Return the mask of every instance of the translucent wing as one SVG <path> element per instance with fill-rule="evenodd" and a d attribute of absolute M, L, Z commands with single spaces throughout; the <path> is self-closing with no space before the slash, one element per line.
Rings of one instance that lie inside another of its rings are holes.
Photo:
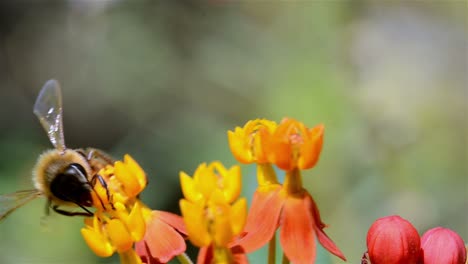
<path fill-rule="evenodd" d="M 0 195 L 0 221 L 2 220 L 15 210 L 28 202 L 33 200 L 42 195 L 41 194 L 38 190 L 26 190 L 24 191 L 19 191 L 14 193 L 2 195 Z"/>
<path fill-rule="evenodd" d="M 45 84 L 41 90 L 37 98 L 35 103 L 33 112 L 38 118 L 41 124 L 47 133 L 50 140 L 56 149 L 60 151 L 64 151 L 66 147 L 65 146 L 63 131 L 62 112 L 62 102 L 61 91 L 59 83 L 55 80 L 48 80 Z"/>

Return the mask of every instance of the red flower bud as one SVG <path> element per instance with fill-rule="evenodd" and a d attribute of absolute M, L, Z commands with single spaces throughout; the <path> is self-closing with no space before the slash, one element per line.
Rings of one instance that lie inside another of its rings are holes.
<path fill-rule="evenodd" d="M 421 258 L 420 239 L 418 232 L 411 223 L 399 216 L 388 216 L 379 219 L 374 222 L 370 228 L 367 235 L 367 244 L 369 257 L 372 264 L 418 264 Z"/>
<path fill-rule="evenodd" d="M 463 264 L 466 262 L 467 254 L 465 246 L 462 238 L 458 234 L 451 230 L 446 228 L 441 227 L 437 227 L 427 231 L 421 238 L 421 246 L 424 253 L 424 264 L 437 264 L 441 263 L 448 264 Z"/>

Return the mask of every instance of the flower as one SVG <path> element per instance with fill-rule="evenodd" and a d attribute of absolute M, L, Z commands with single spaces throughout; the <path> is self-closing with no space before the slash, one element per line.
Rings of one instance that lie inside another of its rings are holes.
<path fill-rule="evenodd" d="M 321 220 L 317 205 L 309 193 L 303 188 L 301 170 L 312 168 L 318 160 L 323 141 L 323 125 L 319 125 L 311 129 L 306 128 L 305 125 L 293 119 L 284 119 L 275 129 L 271 129 L 264 133 L 255 133 L 254 142 L 262 142 L 257 144 L 262 146 L 261 159 L 256 159 L 258 165 L 257 170 L 258 187 L 254 194 L 251 208 L 249 212 L 245 229 L 246 235 L 237 242 L 249 253 L 261 247 L 269 241 L 273 241 L 276 230 L 281 227 L 280 242 L 286 256 L 291 262 L 299 264 L 306 263 L 313 263 L 316 256 L 316 238 L 328 251 L 344 260 L 344 256 L 338 248 L 323 230 L 326 226 Z M 236 158 L 242 162 L 238 156 L 240 151 L 232 146 L 253 146 L 251 137 L 244 136 L 244 142 L 232 143 L 233 136 L 229 137 L 231 150 Z M 283 185 L 279 184 L 271 163 L 286 171 L 285 181 Z M 247 122 L 246 128 L 253 122 L 259 122 L 255 120 Z M 241 141 L 241 136 L 236 139 Z"/>
<path fill-rule="evenodd" d="M 241 175 L 239 166 L 233 166 L 228 170 L 219 162 L 213 162 L 208 166 L 205 162 L 199 165 L 194 174 L 193 178 L 189 176 L 184 172 L 180 172 L 180 178 L 182 190 L 185 198 L 190 201 L 196 203 L 210 200 L 210 196 L 214 193 L 214 189 L 220 191 L 226 202 L 231 203 L 239 196 L 241 189 Z"/>
<path fill-rule="evenodd" d="M 421 257 L 420 242 L 419 234 L 410 222 L 396 215 L 381 218 L 375 221 L 370 228 L 367 235 L 367 244 L 368 252 L 371 263 L 376 264 L 415 264 L 419 263 Z"/>
<path fill-rule="evenodd" d="M 185 251 L 185 241 L 179 232 L 184 233 L 183 223 L 180 217 L 165 212 L 153 211 L 141 202 L 138 197 L 147 185 L 146 175 L 141 168 L 129 155 L 125 155 L 123 161 L 117 161 L 113 166 L 109 165 L 97 172 L 104 182 L 100 181 L 93 186 L 94 190 L 92 193 L 93 205 L 96 209 L 93 216 L 85 219 L 85 227 L 81 229 L 82 235 L 89 247 L 100 257 L 108 257 L 117 252 L 120 256 L 121 264 L 137 264 L 142 263 L 142 259 L 147 263 L 156 263 L 153 261 L 167 262 L 176 255 Z M 157 237 L 164 237 L 164 239 L 154 239 Z M 133 250 L 136 243 L 137 251 Z"/>
<path fill-rule="evenodd" d="M 211 263 L 212 259 L 215 263 L 234 263 L 234 259 L 242 259 L 243 250 L 238 247 L 229 245 L 242 231 L 245 223 L 247 208 L 247 203 L 245 198 L 238 199 L 240 192 L 241 184 L 240 169 L 237 165 L 227 170 L 220 162 L 214 162 L 208 165 L 202 163 L 195 172 L 193 178 L 181 171 L 180 176 L 181 184 L 185 199 L 180 199 L 180 206 L 183 218 L 186 226 L 189 239 L 194 245 L 201 248 L 198 259 L 198 263 Z"/>
<path fill-rule="evenodd" d="M 254 162 L 259 163 L 268 163 L 267 146 L 269 143 L 269 137 L 276 128 L 276 123 L 265 119 L 255 119 L 257 120 L 252 120 L 246 123 L 243 128 L 236 127 L 234 131 L 228 131 L 228 137 L 229 145 L 233 154 L 238 161 L 242 163 L 250 163 Z"/>
<path fill-rule="evenodd" d="M 271 162 L 275 164 L 280 168 L 287 171 L 293 170 L 295 167 L 302 170 L 312 168 L 317 162 L 322 148 L 323 138 L 324 126 L 321 124 L 309 129 L 302 123 L 297 121 L 297 120 L 285 118 L 279 125 L 271 137 L 268 147 Z"/>
<path fill-rule="evenodd" d="M 437 227 L 429 230 L 422 236 L 421 241 L 421 246 L 423 251 L 424 257 L 424 264 L 435 264 L 439 263 L 450 264 L 464 264 L 467 259 L 467 254 L 465 246 L 462 238 L 455 232 L 449 229 L 441 227 Z"/>

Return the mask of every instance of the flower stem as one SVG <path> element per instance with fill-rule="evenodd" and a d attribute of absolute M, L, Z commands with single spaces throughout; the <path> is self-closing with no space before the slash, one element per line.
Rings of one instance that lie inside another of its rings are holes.
<path fill-rule="evenodd" d="M 294 194 L 302 192 L 303 188 L 302 184 L 302 180 L 301 171 L 296 168 L 286 173 L 285 178 L 283 185 L 283 189 L 285 190 L 287 194 Z"/>
<path fill-rule="evenodd" d="M 257 167 L 257 180 L 260 186 L 267 186 L 273 184 L 278 184 L 278 182 L 275 171 L 270 163 L 266 163 L 268 164 L 258 164 Z"/>
<path fill-rule="evenodd" d="M 282 263 L 283 264 L 289 264 L 290 263 L 289 260 L 283 252 Z"/>
<path fill-rule="evenodd" d="M 177 255 L 177 258 L 181 264 L 193 264 L 192 260 L 190 259 L 186 253 L 181 253 L 183 254 Z"/>
<path fill-rule="evenodd" d="M 275 232 L 269 243 L 268 250 L 268 264 L 275 264 L 276 262 L 276 234 Z"/>

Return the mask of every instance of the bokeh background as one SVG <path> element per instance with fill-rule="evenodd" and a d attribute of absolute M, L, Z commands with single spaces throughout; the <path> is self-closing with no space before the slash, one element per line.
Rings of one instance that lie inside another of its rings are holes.
<path fill-rule="evenodd" d="M 182 170 L 191 175 L 199 163 L 220 160 L 227 166 L 236 164 L 228 148 L 226 131 L 255 118 L 262 117 L 279 121 L 286 116 L 298 119 L 310 126 L 323 122 L 326 128 L 324 149 L 318 166 L 304 174 L 304 182 L 318 204 L 324 220 L 330 226 L 326 230 L 352 263 L 358 263 L 364 250 L 367 230 L 373 221 L 382 216 L 398 214 L 412 222 L 421 234 L 435 226 L 451 227 L 468 242 L 468 174 L 467 141 L 468 137 L 467 2 L 462 0 L 406 1 L 259 1 L 249 2 L 213 1 L 88 1 L 78 0 L 38 2 L 40 1 L 0 1 L 0 194 L 31 188 L 31 170 L 38 155 L 51 145 L 32 112 L 32 107 L 38 92 L 47 79 L 55 78 L 61 82 L 63 90 L 65 135 L 68 147 L 96 146 L 119 158 L 127 152 L 138 161 L 148 174 L 150 184 L 142 199 L 153 208 L 178 213 L 178 201 L 181 197 L 178 174 Z M 98 259 L 85 245 L 79 231 L 83 223 L 80 217 L 44 216 L 45 199 L 39 199 L 18 210 L 0 224 L 0 263 L 54 264 L 59 263 L 118 263 L 118 258 Z M 244 195 L 250 197 L 256 185 L 254 166 L 243 166 Z M 321 250 L 317 263 L 343 263 Z M 253 263 L 264 263 L 265 249 L 250 256 Z"/>

